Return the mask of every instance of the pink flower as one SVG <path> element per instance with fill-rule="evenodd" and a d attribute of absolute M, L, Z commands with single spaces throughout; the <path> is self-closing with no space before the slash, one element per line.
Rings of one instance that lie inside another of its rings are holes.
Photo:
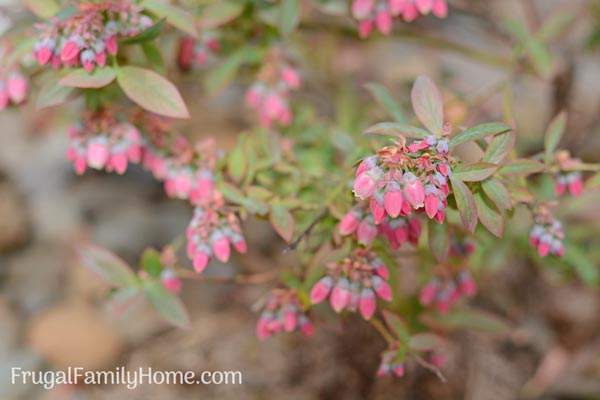
<path fill-rule="evenodd" d="M 413 208 L 417 209 L 423 206 L 425 196 L 423 184 L 422 185 L 421 181 L 413 174 L 409 172 L 403 175 L 404 186 L 403 193 L 404 197 Z"/>
<path fill-rule="evenodd" d="M 14 72 L 8 76 L 6 88 L 7 87 L 8 96 L 13 104 L 18 104 L 22 103 L 25 99 L 27 94 L 28 88 L 28 82 L 22 74 L 18 72 Z"/>
<path fill-rule="evenodd" d="M 215 256 L 219 261 L 223 262 L 227 262 L 230 256 L 230 243 L 226 236 L 216 235 L 212 242 L 212 249 Z"/>
<path fill-rule="evenodd" d="M 87 164 L 92 168 L 96 169 L 100 169 L 104 168 L 108 161 L 110 155 L 107 142 L 105 138 L 99 137 L 89 143 L 87 150 Z"/>
<path fill-rule="evenodd" d="M 340 222 L 338 226 L 338 231 L 339 229 L 340 234 L 344 236 L 352 234 L 356 230 L 359 225 L 361 217 L 360 213 L 356 210 L 352 210 L 348 212 Z"/>
<path fill-rule="evenodd" d="M 341 278 L 337 283 L 333 289 L 331 294 L 330 301 L 331 305 L 335 312 L 339 313 L 340 312 L 349 305 L 350 299 L 350 295 L 349 286 L 348 282 L 346 278 Z"/>
<path fill-rule="evenodd" d="M 373 315 L 374 315 L 376 307 L 376 302 L 375 295 L 372 289 L 368 288 L 364 288 L 361 293 L 360 298 L 360 312 L 365 320 L 370 320 Z"/>
<path fill-rule="evenodd" d="M 76 59 L 79 54 L 80 50 L 79 46 L 75 40 L 71 39 L 72 40 L 67 41 L 63 47 L 61 51 L 60 56 L 62 63 L 67 62 Z"/>
<path fill-rule="evenodd" d="M 355 19 L 361 20 L 368 17 L 372 12 L 374 8 L 374 0 L 354 0 L 352 4 L 352 13 Z"/>
<path fill-rule="evenodd" d="M 392 291 L 390 285 L 384 280 L 378 276 L 374 276 L 372 279 L 374 288 L 377 295 L 383 300 L 388 301 L 388 302 L 392 300 Z"/>
<path fill-rule="evenodd" d="M 389 35 L 392 29 L 392 19 L 391 15 L 388 10 L 382 9 L 377 13 L 376 18 L 376 24 L 378 29 L 381 33 L 385 35 Z"/>
<path fill-rule="evenodd" d="M 312 304 L 316 304 L 320 303 L 327 298 L 333 286 L 333 281 L 331 277 L 325 276 L 318 281 L 313 287 L 310 294 L 310 299 Z"/>
<path fill-rule="evenodd" d="M 404 199 L 401 192 L 400 187 L 397 183 L 392 182 L 387 185 L 386 191 L 384 197 L 384 203 L 385 209 L 387 213 L 390 217 L 395 218 L 399 216 L 402 209 Z"/>
<path fill-rule="evenodd" d="M 374 192 L 376 185 L 376 181 L 372 175 L 371 171 L 366 171 L 360 175 L 355 179 L 354 186 L 354 192 L 356 196 L 362 199 L 369 198 Z"/>
<path fill-rule="evenodd" d="M 287 84 L 289 88 L 294 89 L 298 89 L 300 86 L 300 77 L 297 71 L 294 69 L 290 67 L 284 67 L 282 70 L 282 80 Z"/>

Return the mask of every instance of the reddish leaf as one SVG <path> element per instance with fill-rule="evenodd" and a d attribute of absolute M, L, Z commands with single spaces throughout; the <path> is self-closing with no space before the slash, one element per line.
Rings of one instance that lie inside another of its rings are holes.
<path fill-rule="evenodd" d="M 294 219 L 292 215 L 286 207 L 278 201 L 271 203 L 270 221 L 272 225 L 278 234 L 287 242 L 291 242 L 294 232 L 295 227 L 295 223 Z"/>
<path fill-rule="evenodd" d="M 504 230 L 504 219 L 502 215 L 490 205 L 481 192 L 477 192 L 474 196 L 479 220 L 484 227 L 493 234 L 498 237 L 502 237 Z"/>
<path fill-rule="evenodd" d="M 409 125 L 401 123 L 382 122 L 375 125 L 371 126 L 365 130 L 364 134 L 382 135 L 391 136 L 397 136 L 395 137 L 403 136 L 409 138 L 425 138 L 430 133 L 423 129 Z"/>
<path fill-rule="evenodd" d="M 64 77 L 59 82 L 60 85 L 69 87 L 86 88 L 101 88 L 111 83 L 116 77 L 115 71 L 110 67 L 105 67 L 103 68 L 96 68 L 92 73 L 88 73 L 85 69 L 78 69 L 71 72 Z"/>
<path fill-rule="evenodd" d="M 487 148 L 482 161 L 496 164 L 501 163 L 512 149 L 514 147 L 516 136 L 513 132 L 506 132 L 506 133 L 495 136 L 492 140 Z"/>
<path fill-rule="evenodd" d="M 472 127 L 461 132 L 456 135 L 450 139 L 449 143 L 449 147 L 452 148 L 466 142 L 471 141 L 475 141 L 493 135 L 504 133 L 512 130 L 511 126 L 501 123 L 486 123 Z"/>
<path fill-rule="evenodd" d="M 194 15 L 190 13 L 182 8 L 157 0 L 144 0 L 142 4 L 144 8 L 157 15 L 158 17 L 166 19 L 168 23 L 194 37 L 198 36 Z"/>
<path fill-rule="evenodd" d="M 76 249 L 83 266 L 98 274 L 102 279 L 112 286 L 121 287 L 127 287 L 137 285 L 137 278 L 125 261 L 120 258 L 108 250 L 103 248 L 88 244 L 80 246 Z"/>
<path fill-rule="evenodd" d="M 155 72 L 150 70 L 132 66 L 127 66 L 117 69 L 117 81 L 127 96 L 133 101 L 142 107 L 157 114 L 175 118 L 189 118 L 189 114 L 186 106 L 178 90 L 173 84 L 163 77 Z"/>
<path fill-rule="evenodd" d="M 441 136 L 443 128 L 443 100 L 440 92 L 433 81 L 429 78 L 425 76 L 419 76 L 414 83 L 411 94 L 411 98 L 414 111 L 421 123 L 431 132 L 437 136 Z"/>
<path fill-rule="evenodd" d="M 484 192 L 494 203 L 499 210 L 507 210 L 512 208 L 512 203 L 509 192 L 502 182 L 496 179 L 492 178 L 482 182 L 482 188 Z"/>
<path fill-rule="evenodd" d="M 500 168 L 499 173 L 509 175 L 528 175 L 540 172 L 542 172 L 545 168 L 544 164 L 534 160 L 526 159 L 517 159 L 512 161 L 504 166 Z"/>
<path fill-rule="evenodd" d="M 485 162 L 475 162 L 477 163 L 459 165 L 453 172 L 453 177 L 464 182 L 476 182 L 484 180 L 491 176 L 498 168 L 498 165 Z"/>

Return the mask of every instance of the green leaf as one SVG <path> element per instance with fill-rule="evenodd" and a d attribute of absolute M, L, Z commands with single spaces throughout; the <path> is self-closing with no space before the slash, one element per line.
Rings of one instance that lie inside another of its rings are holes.
<path fill-rule="evenodd" d="M 411 92 L 411 98 L 414 111 L 421 123 L 431 132 L 439 137 L 442 135 L 444 119 L 443 108 L 443 102 L 442 95 L 433 81 L 428 77 L 421 75 L 416 79 Z"/>
<path fill-rule="evenodd" d="M 268 207 L 264 202 L 257 199 L 250 198 L 245 196 L 241 191 L 234 186 L 230 184 L 222 181 L 219 185 L 219 190 L 223 195 L 226 199 L 235 204 L 243 206 L 249 213 L 261 215 L 266 215 L 269 211 Z"/>
<path fill-rule="evenodd" d="M 544 159 L 546 163 L 551 163 L 556 149 L 564 133 L 566 125 L 566 119 L 567 115 L 564 111 L 560 113 L 551 121 L 545 134 L 544 142 L 545 150 L 544 155 Z"/>
<path fill-rule="evenodd" d="M 388 310 L 383 310 L 383 316 L 386 324 L 398 338 L 404 342 L 409 342 L 410 338 L 409 332 L 406 324 L 403 319 L 396 314 Z"/>
<path fill-rule="evenodd" d="M 245 137 L 243 136 L 238 139 L 238 140 L 235 148 L 229 153 L 227 161 L 227 170 L 230 177 L 237 183 L 242 182 L 246 175 L 248 167 L 248 162 L 246 150 L 246 144 Z"/>
<path fill-rule="evenodd" d="M 160 72 L 164 74 L 164 62 L 160 51 L 155 43 L 149 41 L 141 44 L 143 52 L 146 58 L 152 66 L 154 68 Z"/>
<path fill-rule="evenodd" d="M 435 334 L 431 333 L 419 333 L 411 336 L 408 345 L 411 350 L 418 352 L 422 352 L 436 350 L 440 348 L 442 341 L 441 337 Z"/>
<path fill-rule="evenodd" d="M 462 164 L 453 170 L 453 177 L 464 182 L 476 182 L 484 180 L 491 176 L 498 168 L 498 165 L 485 162 L 476 162 L 469 164 Z"/>
<path fill-rule="evenodd" d="M 239 16 L 243 11 L 244 7 L 243 3 L 224 0 L 219 0 L 208 5 L 203 9 L 200 21 L 200 25 L 203 30 L 214 29 L 231 21 Z"/>
<path fill-rule="evenodd" d="M 545 20 L 539 30 L 535 33 L 535 37 L 541 42 L 546 43 L 559 35 L 572 25 L 576 17 L 574 13 L 567 11 L 564 8 L 559 10 Z"/>
<path fill-rule="evenodd" d="M 474 141 L 479 140 L 491 135 L 495 135 L 505 133 L 510 131 L 513 129 L 510 126 L 502 123 L 484 123 L 486 124 L 481 124 L 463 131 L 450 139 L 449 144 L 450 149 L 456 146 L 469 141 Z"/>
<path fill-rule="evenodd" d="M 277 233 L 287 242 L 291 242 L 292 240 L 295 228 L 295 223 L 294 219 L 292 215 L 286 207 L 278 201 L 276 201 L 271 204 L 270 215 L 270 220 L 271 224 Z"/>
<path fill-rule="evenodd" d="M 478 192 L 474 195 L 478 218 L 482 225 L 495 236 L 502 237 L 504 230 L 504 219 L 501 213 L 494 209 L 492 205 L 489 204 L 483 193 Z"/>
<path fill-rule="evenodd" d="M 28 9 L 34 14 L 40 18 L 47 19 L 55 15 L 59 12 L 60 8 L 59 4 L 54 0 L 23 0 L 23 2 Z"/>
<path fill-rule="evenodd" d="M 510 162 L 499 169 L 498 173 L 505 175 L 528 175 L 540 172 L 542 172 L 545 168 L 544 164 L 534 160 L 526 159 L 517 159 Z"/>
<path fill-rule="evenodd" d="M 125 261 L 106 249 L 92 245 L 87 244 L 76 247 L 76 250 L 83 266 L 99 275 L 104 281 L 113 286 L 118 287 L 128 287 L 137 285 L 137 278 Z"/>
<path fill-rule="evenodd" d="M 162 31 L 164 27 L 166 19 L 164 17 L 148 28 L 136 35 L 131 37 L 128 37 L 119 41 L 119 44 L 127 45 L 144 43 L 152 40 L 158 37 Z"/>
<path fill-rule="evenodd" d="M 475 202 L 473 195 L 467 186 L 461 181 L 452 176 L 450 179 L 454 196 L 461 219 L 463 225 L 469 232 L 473 233 L 477 224 L 477 214 Z"/>
<path fill-rule="evenodd" d="M 286 36 L 292 33 L 295 29 L 299 22 L 300 6 L 300 0 L 283 0 L 280 7 L 280 13 L 279 28 L 281 33 Z"/>
<path fill-rule="evenodd" d="M 428 225 L 428 239 L 429 247 L 432 253 L 438 262 L 443 262 L 447 257 L 450 245 L 449 235 L 447 227 L 447 224 L 439 224 L 433 220 L 430 219 Z"/>
<path fill-rule="evenodd" d="M 161 256 L 159 252 L 152 248 L 148 248 L 142 253 L 141 260 L 141 266 L 150 276 L 155 277 L 159 277 L 163 269 L 161 261 Z"/>
<path fill-rule="evenodd" d="M 380 135 L 393 136 L 398 137 L 403 136 L 409 138 L 424 138 L 429 135 L 429 132 L 423 129 L 409 125 L 401 123 L 386 122 L 382 122 L 369 127 L 364 132 L 364 134 Z"/>
<path fill-rule="evenodd" d="M 163 318 L 168 322 L 178 327 L 186 329 L 190 327 L 190 320 L 187 311 L 179 298 L 174 294 L 166 290 L 160 281 L 152 280 L 144 281 L 144 291 L 149 301 L 159 314 Z"/>
<path fill-rule="evenodd" d="M 455 309 L 444 315 L 427 315 L 426 319 L 433 325 L 448 329 L 459 329 L 476 330 L 497 333 L 507 333 L 512 329 L 506 322 L 495 316 L 482 311 L 465 309 Z"/>
<path fill-rule="evenodd" d="M 597 286 L 600 280 L 600 274 L 599 276 L 598 266 L 591 261 L 586 254 L 586 252 L 573 243 L 565 243 L 565 249 L 564 260 L 573 267 L 583 282 L 591 286 Z"/>
<path fill-rule="evenodd" d="M 162 76 L 151 70 L 133 66 L 125 66 L 117 69 L 117 81 L 127 96 L 133 101 L 142 107 L 157 114 L 175 118 L 189 118 L 189 113 L 185 104 L 178 90 L 172 83 Z"/>
<path fill-rule="evenodd" d="M 379 84 L 375 83 L 367 83 L 365 86 L 366 88 L 380 105 L 385 108 L 388 113 L 395 121 L 403 124 L 407 122 L 407 119 L 399 103 L 394 100 L 388 91 L 385 87 Z M 427 136 L 427 133 L 424 135 Z"/>
<path fill-rule="evenodd" d="M 482 182 L 482 188 L 484 192 L 494 203 L 498 209 L 502 211 L 511 209 L 513 205 L 508 191 L 504 184 L 495 178 L 491 178 Z"/>
<path fill-rule="evenodd" d="M 84 88 L 100 88 L 108 85 L 116 78 L 116 74 L 113 68 L 109 67 L 105 67 L 101 68 L 96 68 L 92 73 L 88 73 L 85 69 L 82 68 L 74 70 L 62 78 L 59 82 L 60 85 L 69 87 Z"/>
<path fill-rule="evenodd" d="M 247 46 L 242 48 L 234 53 L 218 67 L 213 69 L 206 75 L 205 84 L 206 89 L 210 94 L 214 94 L 218 92 L 228 85 L 235 77 L 239 68 L 245 63 L 251 63 L 258 62 L 262 58 L 263 52 L 256 48 Z"/>
<path fill-rule="evenodd" d="M 487 148 L 482 160 L 483 161 L 495 164 L 499 164 L 503 161 L 514 146 L 516 138 L 515 132 L 508 132 L 495 136 L 491 141 Z"/>
<path fill-rule="evenodd" d="M 51 80 L 44 84 L 41 88 L 38 96 L 36 100 L 36 109 L 40 110 L 41 109 L 61 104 L 65 102 L 74 90 L 73 88 L 60 85 L 57 80 Z"/>
<path fill-rule="evenodd" d="M 192 14 L 181 8 L 158 0 L 144 0 L 141 5 L 147 10 L 155 14 L 160 18 L 165 18 L 168 23 L 196 38 L 198 37 L 194 16 Z"/>
<path fill-rule="evenodd" d="M 551 54 L 544 44 L 537 39 L 533 37 L 529 37 L 525 44 L 526 49 L 535 70 L 539 75 L 545 78 L 549 78 L 552 72 L 553 68 L 553 63 Z"/>

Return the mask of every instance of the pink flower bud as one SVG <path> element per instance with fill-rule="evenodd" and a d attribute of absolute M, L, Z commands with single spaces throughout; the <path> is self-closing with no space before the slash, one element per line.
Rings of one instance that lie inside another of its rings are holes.
<path fill-rule="evenodd" d="M 393 368 L 393 372 L 395 376 L 399 378 L 403 377 L 405 373 L 405 369 L 403 364 L 396 364 Z"/>
<path fill-rule="evenodd" d="M 41 47 L 35 54 L 37 61 L 40 65 L 46 65 L 51 59 L 53 55 L 53 53 L 51 49 L 47 47 Z"/>
<path fill-rule="evenodd" d="M 355 180 L 354 185 L 354 194 L 361 199 L 365 199 L 370 197 L 374 193 L 376 182 L 372 175 L 370 171 L 367 171 L 358 176 Z"/>
<path fill-rule="evenodd" d="M 348 282 L 346 278 L 341 278 L 335 286 L 332 291 L 330 298 L 330 303 L 335 312 L 339 313 L 340 312 L 349 305 L 351 294 L 349 290 L 349 286 Z"/>
<path fill-rule="evenodd" d="M 376 24 L 378 29 L 381 33 L 385 35 L 389 35 L 392 29 L 392 21 L 391 14 L 386 9 L 382 9 L 377 13 L 376 18 Z"/>
<path fill-rule="evenodd" d="M 258 108 L 261 102 L 262 98 L 262 92 L 258 87 L 254 86 L 252 86 L 246 91 L 245 100 L 247 105 L 251 108 Z"/>
<path fill-rule="evenodd" d="M 423 184 L 421 182 L 415 175 L 409 172 L 403 175 L 405 185 L 403 190 L 405 201 L 406 199 L 415 210 L 423 206 L 425 196 Z"/>
<path fill-rule="evenodd" d="M 433 0 L 415 0 L 415 4 L 418 10 L 421 14 L 428 14 L 431 10 L 433 6 Z"/>
<path fill-rule="evenodd" d="M 100 169 L 104 168 L 110 156 L 110 154 L 106 140 L 102 138 L 98 138 L 97 140 L 91 140 L 87 148 L 87 164 L 92 168 L 96 169 Z"/>
<path fill-rule="evenodd" d="M 582 180 L 580 176 L 576 176 L 568 183 L 569 192 L 572 196 L 576 197 L 580 196 L 583 190 L 583 184 Z"/>
<path fill-rule="evenodd" d="M 346 214 L 340 222 L 338 226 L 338 231 L 339 229 L 340 234 L 344 236 L 352 234 L 357 228 L 360 222 L 360 215 L 358 211 L 352 210 Z"/>
<path fill-rule="evenodd" d="M 27 81 L 23 75 L 17 72 L 10 75 L 7 81 L 7 89 L 8 95 L 11 101 L 15 104 L 20 104 L 25 98 L 27 94 L 28 86 Z"/>
<path fill-rule="evenodd" d="M 387 213 L 390 217 L 395 218 L 399 216 L 402 209 L 403 204 L 404 200 L 400 189 L 398 185 L 394 183 L 390 183 L 392 184 L 388 184 L 384 197 L 384 203 L 385 209 Z"/>
<path fill-rule="evenodd" d="M 425 198 L 425 209 L 426 213 L 429 218 L 433 218 L 437 213 L 439 209 L 439 199 L 436 194 L 433 193 L 428 195 Z"/>
<path fill-rule="evenodd" d="M 126 171 L 128 163 L 127 155 L 123 152 L 118 152 L 120 153 L 113 154 L 110 158 L 108 165 L 110 168 L 116 172 L 121 175 L 122 174 Z"/>
<path fill-rule="evenodd" d="M 285 67 L 282 71 L 282 80 L 286 83 L 288 87 L 292 89 L 296 89 L 299 88 L 300 84 L 300 77 L 297 71 L 294 69 L 290 67 Z"/>
<path fill-rule="evenodd" d="M 374 21 L 370 19 L 366 19 L 359 22 L 359 37 L 362 38 L 366 38 L 369 36 L 373 29 Z"/>
<path fill-rule="evenodd" d="M 370 320 L 374 314 L 376 309 L 376 302 L 375 295 L 372 289 L 368 288 L 364 288 L 360 295 L 360 304 L 359 306 L 361 314 L 365 320 Z"/>
<path fill-rule="evenodd" d="M 329 276 L 325 276 L 318 281 L 313 287 L 310 294 L 310 299 L 312 304 L 317 304 L 322 302 L 329 294 L 333 285 L 333 279 Z"/>
<path fill-rule="evenodd" d="M 163 285 L 169 292 L 177 294 L 181 291 L 182 283 L 173 270 L 169 269 L 165 269 L 161 274 L 161 281 Z"/>
<path fill-rule="evenodd" d="M 263 106 L 266 115 L 272 118 L 278 118 L 285 109 L 286 107 L 282 98 L 279 94 L 275 92 L 270 92 L 265 99 Z"/>
<path fill-rule="evenodd" d="M 237 252 L 243 254 L 247 252 L 247 245 L 245 240 L 243 239 L 245 238 L 240 238 L 234 242 L 234 246 Z"/>
<path fill-rule="evenodd" d="M 559 179 L 557 179 L 554 186 L 555 195 L 559 197 L 563 195 L 564 195 L 565 191 L 566 191 L 567 185 Z"/>
<path fill-rule="evenodd" d="M 377 295 L 382 299 L 388 302 L 392 300 L 392 291 L 390 285 L 379 276 L 373 276 L 372 280 L 373 284 L 373 288 L 374 288 Z"/>
<path fill-rule="evenodd" d="M 9 97 L 8 92 L 5 87 L 4 82 L 0 81 L 0 110 L 1 110 L 5 109 L 8 105 L 9 101 Z"/>
<path fill-rule="evenodd" d="M 373 10 L 374 6 L 374 0 L 354 0 L 352 4 L 352 16 L 358 20 L 362 20 L 366 18 L 370 15 Z"/>
<path fill-rule="evenodd" d="M 435 216 L 435 220 L 440 224 L 441 224 L 444 222 L 445 218 L 445 211 L 439 209 Z"/>
<path fill-rule="evenodd" d="M 223 262 L 227 262 L 230 256 L 230 244 L 228 238 L 224 236 L 218 237 L 212 243 L 212 249 L 215 256 L 219 261 Z"/>
<path fill-rule="evenodd" d="M 412 218 L 409 222 L 409 238 L 412 242 L 417 243 L 421 235 L 422 229 L 421 223 L 419 219 L 415 218 Z"/>
<path fill-rule="evenodd" d="M 541 241 L 538 245 L 538 253 L 540 257 L 544 257 L 548 255 L 550 250 L 550 244 L 544 241 Z"/>
<path fill-rule="evenodd" d="M 85 171 L 87 167 L 87 163 L 85 157 L 81 156 L 78 156 L 74 162 L 74 168 L 77 175 L 82 175 Z"/>
<path fill-rule="evenodd" d="M 405 224 L 401 224 L 403 225 L 399 225 L 394 231 L 394 234 L 397 241 L 400 246 L 408 241 L 409 237 L 409 227 Z"/>
<path fill-rule="evenodd" d="M 414 3 L 412 2 L 408 2 L 405 7 L 403 13 L 403 17 L 406 22 L 409 22 L 413 21 L 418 17 L 419 13 Z"/>
<path fill-rule="evenodd" d="M 388 7 L 392 16 L 399 16 L 402 12 L 405 6 L 405 4 L 407 0 L 388 0 Z"/>
<path fill-rule="evenodd" d="M 427 283 L 421 290 L 419 294 L 419 302 L 425 306 L 429 305 L 433 302 L 437 295 L 438 289 L 438 282 L 434 280 Z"/>
<path fill-rule="evenodd" d="M 357 236 L 359 243 L 369 246 L 373 241 L 377 235 L 378 231 L 376 227 L 366 218 L 359 225 L 357 229 Z"/>
<path fill-rule="evenodd" d="M 458 288 L 461 293 L 468 297 L 471 297 L 475 295 L 477 290 L 477 287 L 475 282 L 468 272 L 464 271 L 459 277 L 459 284 Z"/>
<path fill-rule="evenodd" d="M 269 329 L 268 324 L 269 326 L 269 321 L 268 317 L 264 316 L 261 316 L 258 321 L 256 327 L 256 335 L 260 341 L 266 340 L 270 335 L 271 335 Z"/>
<path fill-rule="evenodd" d="M 385 211 L 384 207 L 383 202 L 380 202 L 376 197 L 378 196 L 372 196 L 370 202 L 370 207 L 373 217 L 374 223 L 377 225 L 381 223 L 385 217 Z"/>
<path fill-rule="evenodd" d="M 65 44 L 62 49 L 60 56 L 60 58 L 63 63 L 77 59 L 78 54 L 79 56 L 80 49 L 79 45 L 73 40 L 68 40 Z"/>
<path fill-rule="evenodd" d="M 193 38 L 189 37 L 185 37 L 180 40 L 179 44 L 178 59 L 178 64 L 179 68 L 183 71 L 187 71 L 192 68 L 193 63 L 195 42 Z"/>
<path fill-rule="evenodd" d="M 293 310 L 286 310 L 284 316 L 284 324 L 283 324 L 285 332 L 291 332 L 295 330 L 297 323 L 296 312 Z"/>
<path fill-rule="evenodd" d="M 313 324 L 308 318 L 304 317 L 303 316 L 300 320 L 300 329 L 303 334 L 308 337 L 309 337 L 313 336 L 314 332 L 314 328 Z"/>
<path fill-rule="evenodd" d="M 113 35 L 106 40 L 106 49 L 109 54 L 113 56 L 117 55 L 118 49 L 118 44 L 116 35 Z"/>
<path fill-rule="evenodd" d="M 375 272 L 386 281 L 389 279 L 389 271 L 386 265 L 382 262 L 378 259 L 375 265 Z"/>
<path fill-rule="evenodd" d="M 376 157 L 370 157 L 363 159 L 359 165 L 355 174 L 355 177 L 357 177 L 363 173 L 375 167 L 377 163 Z"/>
<path fill-rule="evenodd" d="M 445 0 L 433 0 L 433 4 L 432 11 L 435 16 L 439 18 L 444 18 L 447 16 L 448 12 L 448 8 L 447 1 Z"/>
<path fill-rule="evenodd" d="M 194 269 L 198 274 L 202 273 L 208 264 L 209 259 L 209 255 L 205 252 L 203 251 L 199 251 L 194 254 L 193 259 L 193 265 Z"/>
<path fill-rule="evenodd" d="M 107 55 L 106 57 L 106 52 L 102 51 L 103 52 L 96 53 L 95 57 L 95 61 L 98 66 L 100 67 L 104 67 L 106 65 Z"/>

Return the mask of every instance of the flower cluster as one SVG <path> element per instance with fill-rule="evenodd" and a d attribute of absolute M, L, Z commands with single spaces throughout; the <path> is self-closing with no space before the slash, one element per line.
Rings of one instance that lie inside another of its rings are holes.
<path fill-rule="evenodd" d="M 230 248 L 232 244 L 239 253 L 246 253 L 247 246 L 241 230 L 237 216 L 232 212 L 226 212 L 218 208 L 202 207 L 200 206 L 195 208 L 192 219 L 186 231 L 187 241 L 187 253 L 189 257 L 193 262 L 194 269 L 199 273 L 203 272 L 212 256 L 223 262 L 227 262 L 230 256 Z"/>
<path fill-rule="evenodd" d="M 463 297 L 473 297 L 477 291 L 477 287 L 475 282 L 468 270 L 464 269 L 455 276 L 451 278 L 440 278 L 436 277 L 429 281 L 421 290 L 419 296 L 419 300 L 422 305 L 427 306 L 435 304 L 438 311 L 443 314 L 449 311 L 450 308 Z"/>
<path fill-rule="evenodd" d="M 394 219 L 400 215 L 406 216 L 411 214 L 413 210 L 419 210 L 424 209 L 428 217 L 442 223 L 445 219 L 446 198 L 449 192 L 448 179 L 451 174 L 450 160 L 448 154 L 448 141 L 430 136 L 422 140 L 413 141 L 408 147 L 403 141 L 398 141 L 394 145 L 385 147 L 379 150 L 377 155 L 369 157 L 363 160 L 358 167 L 354 183 L 354 195 L 360 199 L 369 200 L 375 223 L 382 220 L 385 214 Z"/>
<path fill-rule="evenodd" d="M 288 332 L 299 331 L 308 337 L 313 336 L 314 328 L 312 322 L 307 316 L 302 307 L 298 297 L 295 291 L 288 289 L 275 289 L 268 295 L 256 326 L 256 335 L 260 340 L 264 340 L 275 334 L 282 332 Z"/>
<path fill-rule="evenodd" d="M 122 175 L 126 170 L 129 162 L 140 163 L 142 156 L 142 139 L 137 128 L 129 123 L 117 121 L 115 117 L 105 112 L 87 114 L 82 122 L 70 128 L 69 133 L 70 142 L 67 152 L 67 157 L 73 164 L 77 174 L 83 174 L 87 167 L 99 170 L 114 171 Z"/>
<path fill-rule="evenodd" d="M 385 264 L 373 252 L 363 249 L 356 249 L 352 255 L 337 262 L 327 264 L 327 275 L 320 279 L 313 287 L 310 294 L 311 303 L 317 304 L 329 297 L 330 303 L 334 311 L 338 313 L 345 309 L 354 312 L 359 310 L 364 319 L 369 320 L 374 314 L 376 310 L 376 296 L 386 301 L 392 301 L 392 291 L 388 282 L 389 272 Z"/>
<path fill-rule="evenodd" d="M 552 254 L 561 257 L 564 253 L 564 246 L 563 241 L 565 237 L 561 222 L 555 218 L 546 207 L 542 206 L 534 213 L 534 223 L 529 236 L 530 244 L 537 249 L 539 255 L 542 257 Z"/>
<path fill-rule="evenodd" d="M 363 38 L 368 37 L 375 26 L 382 34 L 388 35 L 392 29 L 392 21 L 394 17 L 402 17 L 404 21 L 409 22 L 413 21 L 420 15 L 426 15 L 431 13 L 440 18 L 445 18 L 448 12 L 448 8 L 446 0 L 353 0 L 351 9 L 353 17 L 359 22 L 359 35 Z"/>
<path fill-rule="evenodd" d="M 177 60 L 179 68 L 183 71 L 188 71 L 195 67 L 199 67 L 205 65 L 208 60 L 220 49 L 220 44 L 215 34 L 211 32 L 204 32 L 199 40 L 197 40 L 191 37 L 185 37 L 180 40 Z"/>
<path fill-rule="evenodd" d="M 377 371 L 377 376 L 381 377 L 386 376 L 394 376 L 399 378 L 404 376 L 405 372 L 405 367 L 403 361 L 402 361 L 398 351 L 394 349 L 390 349 L 382 353 L 381 357 L 381 361 L 379 367 Z"/>
<path fill-rule="evenodd" d="M 170 197 L 189 200 L 193 204 L 198 205 L 213 202 L 217 195 L 215 188 L 213 168 L 214 164 L 214 159 L 210 150 L 205 148 L 211 146 L 212 142 L 202 142 L 198 145 L 198 149 L 193 148 L 185 137 L 177 135 L 170 146 L 164 142 L 164 138 L 160 138 L 160 147 L 152 143 L 147 144 L 143 159 L 144 167 L 151 171 L 156 179 L 164 181 L 165 192 Z"/>
<path fill-rule="evenodd" d="M 292 113 L 289 102 L 290 91 L 298 89 L 302 83 L 298 71 L 286 62 L 281 60 L 281 55 L 274 51 L 267 59 L 265 64 L 258 75 L 258 79 L 247 91 L 245 97 L 247 106 L 258 113 L 261 126 L 265 127 L 269 127 L 275 123 L 285 126 L 289 125 L 292 120 Z"/>
<path fill-rule="evenodd" d="M 555 193 L 557 196 L 561 196 L 565 194 L 567 190 L 572 196 L 576 197 L 582 194 L 583 188 L 583 182 L 582 175 L 579 171 L 565 173 L 561 172 L 555 175 Z"/>
<path fill-rule="evenodd" d="M 378 202 L 373 199 L 370 202 L 372 215 L 367 214 L 366 205 L 359 205 L 350 210 L 341 220 L 338 229 L 341 235 L 346 236 L 355 233 L 357 238 L 358 242 L 369 247 L 378 234 L 386 236 L 393 250 L 400 248 L 404 243 L 409 242 L 413 244 L 417 244 L 422 230 L 421 221 L 416 217 L 411 217 L 399 216 L 395 219 L 385 215 L 384 207 L 380 207 Z"/>
<path fill-rule="evenodd" d="M 27 96 L 28 88 L 28 81 L 19 71 L 12 71 L 6 76 L 0 76 L 0 110 L 5 109 L 10 104 L 17 105 L 23 102 Z"/>
<path fill-rule="evenodd" d="M 50 23 L 39 26 L 40 36 L 34 47 L 34 53 L 39 65 L 51 64 L 54 68 L 82 66 L 87 72 L 92 72 L 96 66 L 105 67 L 108 55 L 116 55 L 118 50 L 118 39 L 135 36 L 152 25 L 153 21 L 149 16 L 142 14 L 140 9 L 130 1 L 122 1 L 106 0 L 99 3 L 85 3 L 80 5 L 77 12 L 64 20 L 55 19 Z"/>

